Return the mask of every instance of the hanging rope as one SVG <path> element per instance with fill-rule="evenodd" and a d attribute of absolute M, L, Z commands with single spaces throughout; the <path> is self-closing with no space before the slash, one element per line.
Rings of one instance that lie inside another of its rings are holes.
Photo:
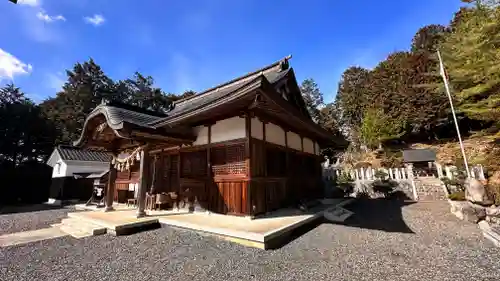
<path fill-rule="evenodd" d="M 130 167 L 134 165 L 137 160 L 138 162 L 141 158 L 141 153 L 143 149 L 142 147 L 138 147 L 128 156 L 125 158 L 119 159 L 121 158 L 115 157 L 113 156 L 111 164 L 119 171 L 123 171 L 130 170 Z"/>
<path fill-rule="evenodd" d="M 156 155 L 155 154 L 153 164 L 152 179 L 151 183 L 152 182 L 150 190 L 151 195 L 152 194 L 156 194 L 156 167 L 158 159 L 158 156 Z"/>

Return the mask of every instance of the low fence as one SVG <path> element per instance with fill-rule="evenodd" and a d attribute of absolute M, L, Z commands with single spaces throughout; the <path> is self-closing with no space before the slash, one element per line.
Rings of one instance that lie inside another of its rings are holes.
<path fill-rule="evenodd" d="M 396 186 L 395 189 L 403 192 L 410 198 L 417 200 L 421 197 L 445 198 L 448 193 L 443 183 L 440 179 L 445 178 L 454 179 L 459 173 L 459 168 L 452 166 L 448 166 L 442 167 L 437 163 L 437 177 L 420 177 L 415 174 L 412 165 L 408 165 L 405 167 L 383 168 L 360 168 L 348 170 L 342 170 L 337 167 L 323 167 L 323 177 L 325 181 L 334 182 L 342 175 L 347 176 L 350 180 L 354 182 L 355 187 L 355 191 L 372 193 L 369 188 L 375 181 L 381 179 L 394 181 Z M 470 168 L 471 177 L 480 180 L 485 179 L 483 166 L 479 165 L 475 165 Z"/>
<path fill-rule="evenodd" d="M 334 180 L 342 174 L 348 174 L 353 181 L 362 180 L 377 180 L 376 176 L 377 172 L 382 172 L 386 175 L 386 179 L 396 180 L 406 180 L 418 177 L 413 174 L 413 169 L 411 165 L 405 167 L 385 168 L 360 168 L 348 170 L 343 170 L 337 167 L 323 167 L 323 178 L 326 180 Z M 442 179 L 443 177 L 451 179 L 456 178 L 460 170 L 455 166 L 442 166 L 436 163 L 437 177 Z M 471 177 L 480 180 L 485 180 L 485 175 L 483 165 L 475 165 L 470 168 Z"/>
<path fill-rule="evenodd" d="M 381 168 L 377 169 L 371 168 L 361 168 L 349 170 L 342 170 L 337 168 L 331 167 L 323 168 L 323 178 L 326 180 L 334 180 L 342 174 L 348 174 L 352 180 L 374 180 L 377 178 L 376 175 L 377 172 L 382 172 L 387 175 L 386 178 L 394 180 L 405 180 L 410 179 L 411 172 L 406 167 L 402 168 Z"/>

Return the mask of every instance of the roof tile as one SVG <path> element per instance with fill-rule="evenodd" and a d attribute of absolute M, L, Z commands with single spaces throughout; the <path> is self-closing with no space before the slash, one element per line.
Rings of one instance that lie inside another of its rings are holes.
<path fill-rule="evenodd" d="M 68 146 L 57 146 L 57 150 L 62 160 L 79 161 L 107 162 L 111 162 L 111 154 L 105 152 L 92 150 L 86 150 Z"/>

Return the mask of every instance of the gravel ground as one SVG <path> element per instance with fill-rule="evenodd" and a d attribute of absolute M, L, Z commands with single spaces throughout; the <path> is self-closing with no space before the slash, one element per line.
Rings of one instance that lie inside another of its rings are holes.
<path fill-rule="evenodd" d="M 359 202 L 348 207 L 357 214 L 343 225 L 324 223 L 277 250 L 266 251 L 246 247 L 187 231 L 168 227 L 123 237 L 114 237 L 106 235 L 81 239 L 65 237 L 17 246 L 0 248 L 0 280 L 149 280 L 338 280 L 441 280 L 500 280 L 500 251 L 482 237 L 476 226 L 463 223 L 449 214 L 447 203 L 421 203 L 404 206 L 383 201 Z"/>
<path fill-rule="evenodd" d="M 23 231 L 34 230 L 48 227 L 52 224 L 60 222 L 63 218 L 67 217 L 67 213 L 75 210 L 73 206 L 67 206 L 63 208 L 55 208 L 42 204 L 33 205 L 9 208 L 7 207 L 3 208 L 0 213 L 0 235 Z"/>

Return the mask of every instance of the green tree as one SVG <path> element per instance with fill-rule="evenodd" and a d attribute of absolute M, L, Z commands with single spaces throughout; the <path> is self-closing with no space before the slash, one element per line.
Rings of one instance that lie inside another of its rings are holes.
<path fill-rule="evenodd" d="M 317 123 L 320 122 L 320 109 L 324 104 L 323 95 L 320 90 L 316 82 L 311 78 L 310 78 L 303 81 L 300 88 L 307 109 L 313 121 Z"/>
<path fill-rule="evenodd" d="M 101 102 L 103 98 L 110 100 L 123 100 L 124 96 L 117 91 L 115 83 L 103 71 L 100 66 L 91 59 L 83 63 L 76 63 L 72 70 L 67 71 L 68 80 L 63 86 L 61 92 L 57 93 L 56 97 L 48 99 L 41 104 L 43 110 L 50 120 L 55 123 L 59 132 L 57 143 L 64 143 L 68 144 L 77 139 L 83 126 L 87 114 Z"/>
<path fill-rule="evenodd" d="M 422 52 L 435 53 L 439 45 L 444 39 L 444 38 L 448 32 L 448 28 L 442 25 L 428 25 L 419 29 L 415 35 L 412 40 L 411 49 L 412 53 Z"/>
<path fill-rule="evenodd" d="M 442 46 L 442 53 L 447 72 L 450 78 L 453 89 L 459 103 L 459 109 L 472 119 L 495 122 L 500 118 L 500 68 L 498 62 L 500 58 L 500 7 L 478 6 L 469 15 L 461 17 L 454 30 L 446 39 Z"/>
<path fill-rule="evenodd" d="M 343 72 L 338 88 L 338 89 L 335 101 L 337 122 L 338 126 L 351 141 L 356 141 L 358 132 L 364 115 L 365 109 L 369 103 L 369 93 L 370 71 L 364 68 L 358 67 L 350 67 Z"/>
<path fill-rule="evenodd" d="M 145 76 L 137 71 L 131 79 L 122 80 L 118 82 L 116 88 L 118 94 L 123 97 L 122 102 L 142 108 L 159 112 L 166 112 L 173 101 L 176 97 L 172 94 L 166 94 L 159 88 L 154 86 L 154 79 L 150 76 Z"/>
<path fill-rule="evenodd" d="M 45 118 L 39 107 L 26 97 L 24 93 L 17 87 L 12 84 L 9 84 L 0 89 L 0 121 L 0 158 L 1 162 L 8 163 L 13 166 L 17 166 L 24 162 L 30 161 L 41 162 L 45 161 L 52 151 L 54 142 L 56 135 L 55 129 L 51 122 Z"/>
<path fill-rule="evenodd" d="M 405 125 L 403 120 L 394 120 L 381 109 L 372 108 L 366 111 L 362 123 L 360 130 L 360 133 L 362 141 L 368 148 L 381 148 L 383 142 L 388 140 L 400 138 L 404 133 L 404 129 Z"/>

